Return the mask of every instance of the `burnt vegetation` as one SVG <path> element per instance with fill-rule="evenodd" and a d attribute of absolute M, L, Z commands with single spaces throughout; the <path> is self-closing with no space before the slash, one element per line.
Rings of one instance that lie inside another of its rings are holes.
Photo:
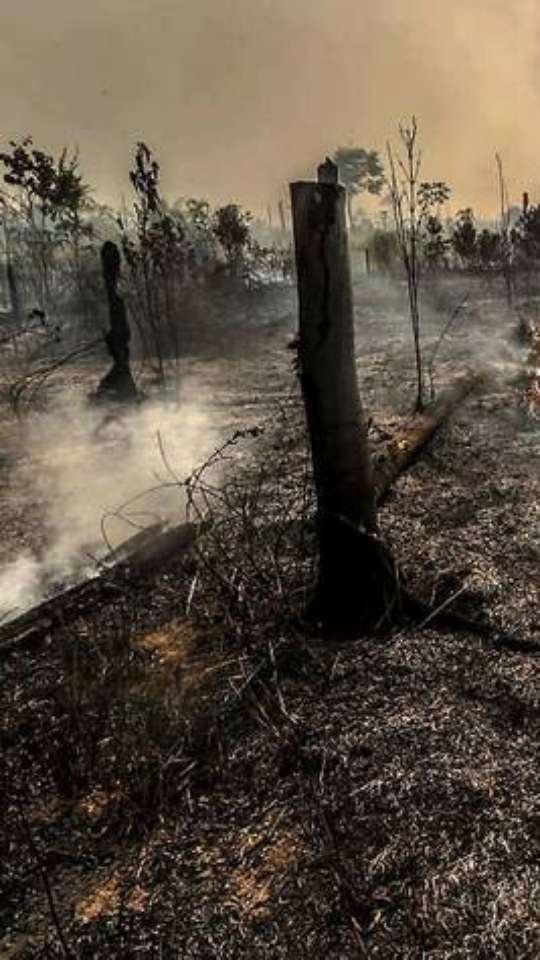
<path fill-rule="evenodd" d="M 123 458 L 146 410 L 159 403 L 153 442 L 160 456 L 152 487 L 125 495 L 113 479 L 100 512 L 91 579 L 57 581 L 24 609 L 0 596 L 0 779 L 5 811 L 1 831 L 0 955 L 12 958 L 228 957 L 536 958 L 539 924 L 537 771 L 538 697 L 537 495 L 540 209 L 524 194 L 520 207 L 510 207 L 500 157 L 494 163 L 500 190 L 500 218 L 489 225 L 468 208 L 449 216 L 450 186 L 423 180 L 419 127 L 414 117 L 387 149 L 387 162 L 373 149 L 341 147 L 319 167 L 319 179 L 292 184 L 290 208 L 280 199 L 276 224 L 258 220 L 234 202 L 216 207 L 197 197 L 168 202 L 161 193 L 161 166 L 146 143 L 136 143 L 129 178 L 132 199 L 118 213 L 98 205 L 81 173 L 77 154 L 48 155 L 26 137 L 0 155 L 4 311 L 0 315 L 4 507 L 18 517 L 1 558 L 10 561 L 32 518 L 28 482 L 18 463 L 32 458 L 25 439 L 57 400 L 76 391 L 91 412 L 92 442 Z M 229 416 L 202 462 L 181 473 L 160 432 L 159 416 L 171 408 L 181 437 L 187 412 L 182 390 L 193 369 L 206 370 L 216 418 L 226 404 Z M 163 519 L 151 496 L 176 497 L 177 511 Z M 368 216 L 360 207 L 363 193 L 379 198 L 378 213 Z M 121 519 L 129 533 L 116 545 L 107 531 Z M 53 544 L 45 540 L 36 552 L 43 566 Z M 96 477 L 87 476 L 80 509 Z"/>

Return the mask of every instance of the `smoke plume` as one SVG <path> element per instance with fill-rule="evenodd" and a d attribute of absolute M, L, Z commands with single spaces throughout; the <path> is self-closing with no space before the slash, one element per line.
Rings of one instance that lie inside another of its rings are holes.
<path fill-rule="evenodd" d="M 195 384 L 185 378 L 179 405 L 147 402 L 135 411 L 112 416 L 105 408 L 92 407 L 65 392 L 52 402 L 45 413 L 35 414 L 28 421 L 25 446 L 29 456 L 23 481 L 30 496 L 43 504 L 43 547 L 35 552 L 25 549 L 0 570 L 0 618 L 10 612 L 31 606 L 72 578 L 77 579 L 97 573 L 96 561 L 140 529 L 155 523 L 179 523 L 185 519 L 185 500 L 182 488 L 176 485 L 163 459 L 163 449 L 168 464 L 180 480 L 184 479 L 219 443 L 220 425 L 215 409 L 211 416 L 196 396 Z M 137 498 L 122 510 L 122 505 Z"/>

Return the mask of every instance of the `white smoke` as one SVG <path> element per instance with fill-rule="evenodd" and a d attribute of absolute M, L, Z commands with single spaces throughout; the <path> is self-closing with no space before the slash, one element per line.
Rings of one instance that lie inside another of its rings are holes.
<path fill-rule="evenodd" d="M 0 571 L 0 622 L 11 615 L 38 602 L 42 594 L 42 575 L 40 562 L 30 551 L 26 550 L 20 553 L 15 560 Z"/>
<path fill-rule="evenodd" d="M 46 412 L 34 414 L 27 422 L 25 444 L 28 455 L 25 482 L 37 500 L 43 503 L 44 547 L 36 552 L 25 549 L 0 570 L 0 620 L 31 606 L 69 579 L 95 574 L 98 569 L 97 561 L 141 528 L 157 523 L 178 523 L 185 519 L 185 498 L 181 486 L 177 486 L 162 457 L 164 449 L 167 463 L 181 481 L 186 479 L 196 465 L 204 460 L 219 443 L 220 431 L 215 409 L 211 411 L 200 402 L 195 384 L 186 380 L 178 403 L 146 402 L 136 409 L 121 409 L 113 413 L 109 407 L 90 406 L 82 399 L 66 391 L 50 404 Z"/>

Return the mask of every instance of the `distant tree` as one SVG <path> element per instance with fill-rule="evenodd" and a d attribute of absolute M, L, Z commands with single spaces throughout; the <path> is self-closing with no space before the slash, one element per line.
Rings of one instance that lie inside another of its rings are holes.
<path fill-rule="evenodd" d="M 384 167 L 376 150 L 369 150 L 356 146 L 339 147 L 335 152 L 333 159 L 338 166 L 339 178 L 346 190 L 347 210 L 349 225 L 353 223 L 352 204 L 353 197 L 363 192 L 375 195 L 380 194 L 385 181 Z"/>
<path fill-rule="evenodd" d="M 0 160 L 6 169 L 4 176 L 5 183 L 19 190 L 24 204 L 29 214 L 37 213 L 42 217 L 55 221 L 71 213 L 79 212 L 89 195 L 89 187 L 85 185 L 78 168 L 78 156 L 76 152 L 69 158 L 65 148 L 58 159 L 34 147 L 32 137 L 27 137 L 19 141 L 10 141 L 11 152 L 0 153 Z"/>
<path fill-rule="evenodd" d="M 140 216 L 148 223 L 152 214 L 158 211 L 161 205 L 161 199 L 159 193 L 159 187 L 160 167 L 151 150 L 143 141 L 138 141 L 136 147 L 134 165 L 129 172 L 129 178 L 136 195 L 135 205 L 140 212 Z"/>
<path fill-rule="evenodd" d="M 231 272 L 236 273 L 240 268 L 244 254 L 248 247 L 251 239 L 250 226 L 252 218 L 250 213 L 244 211 L 236 204 L 229 204 L 215 210 L 213 220 L 213 231 L 224 251 Z"/>
<path fill-rule="evenodd" d="M 516 241 L 519 252 L 526 260 L 536 260 L 540 259 L 540 205 L 528 205 L 522 212 L 516 226 Z"/>
<path fill-rule="evenodd" d="M 160 165 L 148 145 L 140 140 L 136 145 L 129 178 L 135 195 L 131 209 L 125 208 L 116 219 L 120 232 L 121 250 L 129 272 L 129 286 L 126 292 L 127 306 L 136 326 L 144 358 L 150 362 L 159 383 L 163 383 L 172 374 L 178 377 L 186 328 L 185 323 L 196 300 L 195 287 L 205 287 L 205 295 L 211 295 L 217 277 L 220 289 L 226 273 L 231 281 L 231 291 L 237 293 L 239 284 L 247 288 L 266 275 L 283 268 L 276 249 L 260 247 L 251 234 L 251 215 L 236 204 L 229 204 L 213 210 L 205 199 L 182 198 L 170 205 L 161 194 Z M 224 259 L 228 269 L 224 271 Z"/>
<path fill-rule="evenodd" d="M 132 216 L 117 217 L 117 223 L 120 228 L 122 250 L 130 272 L 134 295 L 131 299 L 131 311 L 137 327 L 145 356 L 154 365 L 157 381 L 163 384 L 166 378 L 165 363 L 171 355 L 177 362 L 180 350 L 179 307 L 181 299 L 181 289 L 190 261 L 190 246 L 187 234 L 186 220 L 181 210 L 169 207 L 160 194 L 160 166 L 148 145 L 140 140 L 136 145 L 133 165 L 128 174 L 135 194 Z"/>
<path fill-rule="evenodd" d="M 418 188 L 418 201 L 421 213 L 427 213 L 431 211 L 435 208 L 436 215 L 440 217 L 441 207 L 450 199 L 451 193 L 450 187 L 444 181 L 435 181 L 433 182 L 421 182 Z"/>
<path fill-rule="evenodd" d="M 477 231 L 474 213 L 471 208 L 465 208 L 457 213 L 452 233 L 451 242 L 453 248 L 464 267 L 470 267 L 474 266 L 477 255 Z"/>
<path fill-rule="evenodd" d="M 207 200 L 198 198 L 180 198 L 171 206 L 171 215 L 182 223 L 185 234 L 187 259 L 186 264 L 188 275 L 199 282 L 203 282 L 215 272 L 217 240 L 213 231 L 213 212 Z"/>
<path fill-rule="evenodd" d="M 450 199 L 451 191 L 447 184 L 441 181 L 435 182 L 422 182 L 418 188 L 418 193 L 420 236 L 423 258 L 426 267 L 431 270 L 444 266 L 448 244 L 444 231 L 444 227 L 441 218 L 441 207 Z"/>
<path fill-rule="evenodd" d="M 399 265 L 400 259 L 400 253 L 396 236 L 394 232 L 387 229 L 375 229 L 369 239 L 368 247 L 373 262 L 377 270 L 381 272 L 390 274 Z"/>
<path fill-rule="evenodd" d="M 479 235 L 477 241 L 478 261 L 481 268 L 487 270 L 500 267 L 504 255 L 503 246 L 503 240 L 499 232 L 483 229 Z"/>
<path fill-rule="evenodd" d="M 434 270 L 445 265 L 445 260 L 448 243 L 444 235 L 444 229 L 440 219 L 436 214 L 430 214 L 423 220 L 422 227 L 422 235 L 421 239 L 422 245 L 423 260 L 428 270 Z"/>
<path fill-rule="evenodd" d="M 5 170 L 3 179 L 10 193 L 4 197 L 4 225 L 7 233 L 13 228 L 17 240 L 26 250 L 26 259 L 32 266 L 34 294 L 41 310 L 48 314 L 51 310 L 53 294 L 52 288 L 55 254 L 57 250 L 71 243 L 76 267 L 76 278 L 80 282 L 80 261 L 82 240 L 93 235 L 92 225 L 83 219 L 83 213 L 90 209 L 90 188 L 83 180 L 76 151 L 70 156 L 65 148 L 57 158 L 35 147 L 31 136 L 9 142 L 10 150 L 0 153 L 0 160 Z"/>
<path fill-rule="evenodd" d="M 133 165 L 129 172 L 129 178 L 135 194 L 132 219 L 121 215 L 117 220 L 120 230 L 122 251 L 129 269 L 136 296 L 132 301 L 132 310 L 146 358 L 154 362 L 157 380 L 163 383 L 165 379 L 163 333 L 160 322 L 154 271 L 155 260 L 150 230 L 153 221 L 159 216 L 161 205 L 159 190 L 160 167 L 146 143 L 139 140 L 136 145 Z"/>

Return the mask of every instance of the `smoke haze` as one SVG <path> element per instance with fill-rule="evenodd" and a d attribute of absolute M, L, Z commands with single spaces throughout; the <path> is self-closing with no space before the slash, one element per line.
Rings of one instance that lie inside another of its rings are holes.
<path fill-rule="evenodd" d="M 125 173 L 134 141 L 142 137 L 153 147 L 162 164 L 164 191 L 173 199 L 181 195 L 203 195 L 212 200 L 236 200 L 258 211 L 275 200 L 291 178 L 311 174 L 318 159 L 341 143 L 354 142 L 381 149 L 400 121 L 416 112 L 421 124 L 426 179 L 446 179 L 454 189 L 453 207 L 472 205 L 490 215 L 497 209 L 494 151 L 502 153 L 512 200 L 519 200 L 521 189 L 529 189 L 533 198 L 540 193 L 538 111 L 540 92 L 540 6 L 536 0 L 453 0 L 382 0 L 377 5 L 360 0 L 99 0 L 86 4 L 63 0 L 21 0 L 16 4 L 1 0 L 0 83 L 1 136 L 7 138 L 32 133 L 38 144 L 53 151 L 66 144 L 80 147 L 82 168 L 103 199 L 116 203 L 129 189 Z"/>
<path fill-rule="evenodd" d="M 90 407 L 83 399 L 64 392 L 42 413 L 29 418 L 25 443 L 28 459 L 24 481 L 32 497 L 43 505 L 44 548 L 39 551 L 23 550 L 8 563 L 0 566 L 0 619 L 15 609 L 21 610 L 36 603 L 72 575 L 77 579 L 97 573 L 96 559 L 108 553 L 107 543 L 113 549 L 140 529 L 156 523 L 181 523 L 185 518 L 185 497 L 181 488 L 176 486 L 164 463 L 158 440 L 158 431 L 167 460 L 181 481 L 186 479 L 196 465 L 200 464 L 219 442 L 220 420 L 214 409 L 211 414 L 195 397 L 198 392 L 195 382 L 185 377 L 179 399 L 181 406 L 147 402 L 138 410 L 112 419 L 104 408 Z M 120 510 L 133 497 L 137 500 Z"/>

